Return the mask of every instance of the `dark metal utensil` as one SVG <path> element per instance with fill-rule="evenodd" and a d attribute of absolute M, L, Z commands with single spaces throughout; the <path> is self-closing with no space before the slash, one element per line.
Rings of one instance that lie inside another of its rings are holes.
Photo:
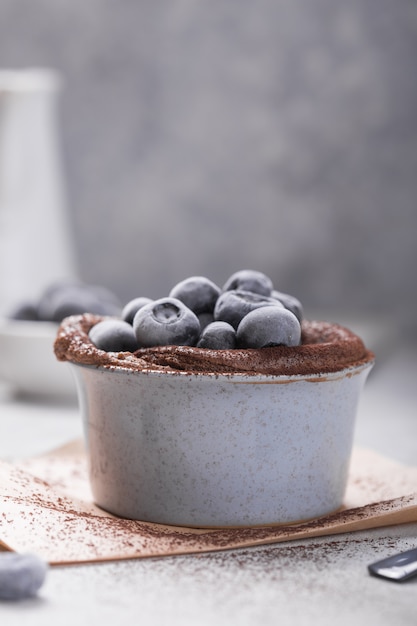
<path fill-rule="evenodd" d="M 368 570 L 371 575 L 381 577 L 396 582 L 401 582 L 409 579 L 417 575 L 417 548 L 415 548 L 389 557 L 368 565 Z"/>

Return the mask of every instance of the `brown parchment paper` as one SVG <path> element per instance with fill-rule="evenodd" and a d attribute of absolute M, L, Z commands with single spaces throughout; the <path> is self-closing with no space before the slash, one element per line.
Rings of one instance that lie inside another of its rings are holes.
<path fill-rule="evenodd" d="M 51 564 L 69 564 L 216 551 L 354 531 L 417 521 L 417 468 L 402 466 L 370 450 L 354 449 L 344 506 L 341 510 L 329 516 L 295 525 L 241 528 L 237 529 L 196 529 L 161 525 L 117 518 L 94 506 L 89 486 L 86 455 L 81 441 L 76 441 L 43 456 L 14 463 L 0 462 L 0 549 L 37 553 Z"/>

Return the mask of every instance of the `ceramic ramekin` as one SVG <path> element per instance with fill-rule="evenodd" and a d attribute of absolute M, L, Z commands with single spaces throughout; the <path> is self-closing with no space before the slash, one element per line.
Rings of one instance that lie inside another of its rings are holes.
<path fill-rule="evenodd" d="M 294 523 L 327 514 L 338 509 L 343 503 L 353 442 L 354 427 L 360 393 L 374 361 L 369 361 L 337 372 L 311 376 L 281 376 L 233 374 L 191 374 L 182 372 L 138 371 L 73 364 L 84 426 L 90 469 L 91 484 L 95 501 L 102 508 L 118 516 L 165 524 L 198 527 L 222 527 Z"/>

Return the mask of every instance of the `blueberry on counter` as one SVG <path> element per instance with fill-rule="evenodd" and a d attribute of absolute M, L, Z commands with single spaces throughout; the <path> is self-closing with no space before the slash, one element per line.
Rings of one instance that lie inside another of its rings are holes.
<path fill-rule="evenodd" d="M 270 306 L 275 306 L 278 308 L 284 308 L 282 304 L 276 299 L 249 291 L 239 290 L 228 290 L 221 294 L 216 303 L 214 311 L 214 317 L 216 321 L 224 321 L 229 323 L 236 329 L 243 317 L 251 311 L 261 307 Z"/>
<path fill-rule="evenodd" d="M 180 300 L 197 315 L 208 312 L 212 312 L 216 302 L 221 292 L 220 289 L 214 282 L 203 276 L 192 276 L 180 282 L 173 287 L 169 293 L 169 297 L 176 298 Z"/>
<path fill-rule="evenodd" d="M 129 323 L 122 320 L 110 319 L 100 321 L 91 328 L 89 332 L 89 337 L 93 344 L 99 349 L 109 352 L 121 352 L 126 351 L 133 352 L 137 350 L 138 346 L 135 334 L 132 327 Z"/>
<path fill-rule="evenodd" d="M 0 600 L 20 600 L 34 596 L 43 584 L 47 574 L 48 566 L 46 562 L 36 555 L 28 554 L 20 554 L 12 552 L 0 552 Z"/>
<path fill-rule="evenodd" d="M 138 343 L 140 347 L 148 347 L 168 345 L 181 345 L 194 346 L 198 339 L 200 332 L 200 323 L 195 313 L 184 304 L 181 300 L 171 297 L 166 297 L 154 301 L 142 307 L 136 314 L 133 321 L 133 327 Z"/>
<path fill-rule="evenodd" d="M 280 345 L 287 346 L 296 346 L 300 344 L 301 338 L 301 326 L 296 316 L 290 311 L 282 307 L 267 306 L 252 311 L 245 316 L 241 321 L 237 329 L 237 343 L 240 348 L 261 348 Z"/>
<path fill-rule="evenodd" d="M 123 307 L 121 315 L 122 319 L 130 324 L 133 324 L 133 320 L 136 313 L 141 308 L 146 304 L 152 303 L 152 299 L 142 296 L 144 297 L 137 297 L 130 301 Z"/>
<path fill-rule="evenodd" d="M 197 347 L 218 350 L 231 349 L 235 349 L 236 345 L 236 331 L 231 325 L 226 322 L 221 321 L 217 321 L 209 324 L 204 328 L 197 343 Z"/>
<path fill-rule="evenodd" d="M 250 291 L 251 292 L 266 296 L 270 296 L 273 288 L 273 284 L 271 279 L 263 273 L 255 270 L 240 270 L 229 277 L 223 287 L 223 291 L 236 290 Z"/>

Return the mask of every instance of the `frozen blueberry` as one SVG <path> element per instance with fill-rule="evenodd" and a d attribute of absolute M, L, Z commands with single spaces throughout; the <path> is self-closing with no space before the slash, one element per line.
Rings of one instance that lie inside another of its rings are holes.
<path fill-rule="evenodd" d="M 271 294 L 272 297 L 275 298 L 283 304 L 285 308 L 291 311 L 297 318 L 301 322 L 304 316 L 303 307 L 300 301 L 292 295 L 277 291 L 278 290 L 273 290 Z"/>
<path fill-rule="evenodd" d="M 120 313 L 120 308 L 121 304 L 119 298 L 115 295 L 113 291 L 101 285 L 82 284 L 82 288 L 88 292 L 104 305 L 106 305 L 113 308 L 113 310 L 118 310 Z"/>
<path fill-rule="evenodd" d="M 282 304 L 276 299 L 249 291 L 237 290 L 229 290 L 221 294 L 216 303 L 214 311 L 214 317 L 216 321 L 224 321 L 229 323 L 236 329 L 243 317 L 253 310 L 265 306 L 276 306 L 279 308 L 284 308 Z"/>
<path fill-rule="evenodd" d="M 110 319 L 100 321 L 91 328 L 89 332 L 89 337 L 93 344 L 99 349 L 109 352 L 121 352 L 126 351 L 133 352 L 137 350 L 138 346 L 135 334 L 132 327 L 129 323 L 122 320 Z"/>
<path fill-rule="evenodd" d="M 0 555 L 0 599 L 5 600 L 20 600 L 34 596 L 43 584 L 47 573 L 48 567 L 47 563 L 36 555 L 28 554 L 19 554 L 11 552 L 2 552 Z"/>
<path fill-rule="evenodd" d="M 200 332 L 200 324 L 198 319 L 194 312 L 178 299 L 170 297 L 166 297 L 154 301 L 142 307 L 136 314 L 133 321 L 133 327 L 138 343 L 140 347 L 147 347 L 167 345 L 181 345 L 194 346 L 198 339 Z"/>
<path fill-rule="evenodd" d="M 102 287 L 88 285 L 81 283 L 57 283 L 49 287 L 43 294 L 40 299 L 38 307 L 38 315 L 39 319 L 49 321 L 60 322 L 66 317 L 71 315 L 82 314 L 87 312 L 99 315 L 120 315 L 121 308 L 116 297 L 111 294 L 108 290 Z"/>
<path fill-rule="evenodd" d="M 213 322 L 207 325 L 201 333 L 200 338 L 197 344 L 197 347 L 217 350 L 230 349 L 234 349 L 236 346 L 236 332 L 234 328 L 226 322 L 218 321 L 217 322 Z"/>
<path fill-rule="evenodd" d="M 199 320 L 200 324 L 200 332 L 209 324 L 213 322 L 214 322 L 214 317 L 213 313 L 202 313 L 197 316 Z"/>
<path fill-rule="evenodd" d="M 127 303 L 122 310 L 121 316 L 123 320 L 129 323 L 129 324 L 133 324 L 133 320 L 136 313 L 141 308 L 146 304 L 152 303 L 152 299 L 145 297 L 137 297 Z"/>
<path fill-rule="evenodd" d="M 296 346 L 300 344 L 301 334 L 301 327 L 299 322 L 295 315 L 290 311 L 282 307 L 267 306 L 252 311 L 245 316 L 240 323 L 237 329 L 237 343 L 240 348 L 261 348 L 280 345 L 289 346 Z"/>
<path fill-rule="evenodd" d="M 168 297 L 176 298 L 180 300 L 197 315 L 201 313 L 212 312 L 214 308 L 217 299 L 221 292 L 220 288 L 210 280 L 202 276 L 192 276 L 180 282 L 171 289 Z"/>
<path fill-rule="evenodd" d="M 271 279 L 261 272 L 253 270 L 240 270 L 229 277 L 223 287 L 223 291 L 236 290 L 250 291 L 265 296 L 270 296 L 273 288 L 273 284 Z"/>
<path fill-rule="evenodd" d="M 10 319 L 22 321 L 38 321 L 38 309 L 37 304 L 30 302 L 26 302 L 18 305 L 13 309 L 11 311 L 8 316 Z"/>

